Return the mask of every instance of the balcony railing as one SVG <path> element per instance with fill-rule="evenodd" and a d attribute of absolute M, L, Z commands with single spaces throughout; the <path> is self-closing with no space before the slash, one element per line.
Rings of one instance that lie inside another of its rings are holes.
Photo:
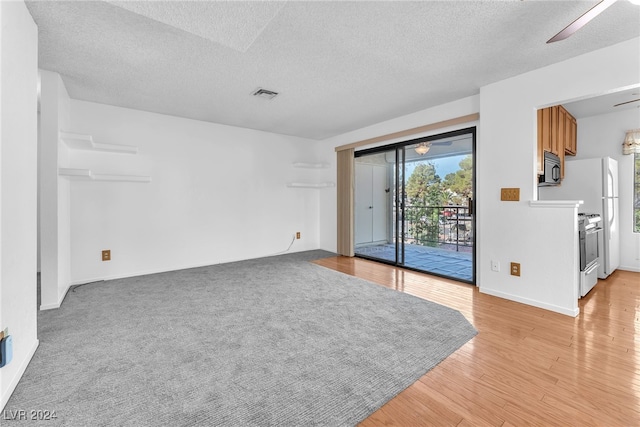
<path fill-rule="evenodd" d="M 405 244 L 411 244 L 435 247 L 458 251 L 468 251 L 473 245 L 473 224 L 472 217 L 469 213 L 469 208 L 464 206 L 434 206 L 406 205 L 404 215 L 405 219 L 403 240 Z"/>

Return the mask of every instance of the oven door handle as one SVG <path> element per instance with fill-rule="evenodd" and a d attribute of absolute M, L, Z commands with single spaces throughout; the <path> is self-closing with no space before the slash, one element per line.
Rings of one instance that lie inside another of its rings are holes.
<path fill-rule="evenodd" d="M 599 267 L 599 264 L 596 259 L 592 264 L 592 265 L 587 268 L 584 272 L 585 275 L 591 274 L 593 271 Z"/>

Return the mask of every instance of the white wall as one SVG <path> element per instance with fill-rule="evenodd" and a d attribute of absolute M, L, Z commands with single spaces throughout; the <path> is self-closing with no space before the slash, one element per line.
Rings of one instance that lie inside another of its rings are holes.
<path fill-rule="evenodd" d="M 140 151 L 137 155 L 70 150 L 70 167 L 91 169 L 96 173 L 152 176 L 152 183 L 71 181 L 71 281 L 77 283 L 192 267 L 265 256 L 286 250 L 295 232 L 300 231 L 303 238 L 294 242 L 291 252 L 316 249 L 319 241 L 318 212 L 319 190 L 287 188 L 286 182 L 315 179 L 319 172 L 293 168 L 292 162 L 317 162 L 315 141 L 92 103 L 71 100 L 71 132 L 91 134 L 96 142 L 138 146 Z M 102 249 L 111 249 L 112 261 L 101 262 Z"/>
<path fill-rule="evenodd" d="M 331 164 L 331 168 L 323 172 L 323 179 L 336 181 L 336 158 L 335 147 L 360 141 L 375 137 L 467 115 L 479 112 L 479 97 L 477 95 L 400 117 L 347 133 L 322 141 L 320 157 L 324 161 Z M 320 193 L 320 248 L 334 252 L 336 251 L 337 239 L 336 188 L 331 188 Z M 470 127 L 479 126 L 477 121 L 460 125 L 414 135 L 407 137 L 393 139 L 359 148 L 360 149 L 386 145 L 393 143 Z"/>
<path fill-rule="evenodd" d="M 13 361 L 0 370 L 0 410 L 4 407 L 38 345 L 36 324 L 37 212 L 37 28 L 23 2 L 0 2 L 0 133 L 1 137 L 0 156 L 0 329 L 8 327 L 13 338 L 14 348 Z"/>
<path fill-rule="evenodd" d="M 640 73 L 640 38 L 628 41 L 483 87 L 480 95 L 430 109 L 326 140 L 323 146 L 323 155 L 331 158 L 332 166 L 330 173 L 335 175 L 335 158 L 334 147 L 364 139 L 476 112 L 480 113 L 476 158 L 477 190 L 477 284 L 483 292 L 574 316 L 579 312 L 577 297 L 576 208 L 573 204 L 551 207 L 536 202 L 537 109 L 604 93 L 638 84 Z M 321 194 L 321 248 L 336 251 L 336 211 L 335 190 Z M 499 200 L 501 187 L 520 187 L 521 202 L 503 202 Z M 510 276 L 508 266 L 510 262 L 520 262 L 522 271 L 520 277 Z M 502 267 L 500 272 L 491 271 L 491 260 L 499 261 Z M 452 129 L 442 129 L 432 133 L 441 133 Z"/>
<path fill-rule="evenodd" d="M 608 156 L 618 161 L 619 171 L 620 244 L 621 248 L 621 269 L 636 271 L 640 271 L 640 233 L 633 233 L 633 205 L 634 191 L 633 187 L 634 173 L 634 155 L 622 155 L 622 144 L 627 130 L 640 128 L 640 109 L 634 108 L 612 113 L 578 119 L 578 151 L 576 157 L 566 157 L 566 162 L 576 159 L 596 158 Z"/>
<path fill-rule="evenodd" d="M 70 181 L 62 177 L 57 177 L 58 191 L 57 216 L 58 238 L 58 274 L 57 289 L 58 305 L 61 304 L 71 284 L 71 228 Z M 59 75 L 57 75 L 58 103 L 58 124 L 57 128 L 62 131 L 67 131 L 71 126 L 71 112 L 70 99 L 65 86 Z M 58 167 L 69 167 L 69 151 L 65 144 L 58 137 L 56 141 L 58 149 Z"/>
<path fill-rule="evenodd" d="M 61 78 L 57 73 L 41 70 L 40 75 L 41 91 L 40 126 L 38 146 L 39 166 L 39 213 L 41 291 L 41 309 L 49 309 L 59 307 L 70 285 L 70 189 L 68 179 L 58 178 L 58 165 L 64 166 L 67 162 L 67 148 L 59 141 L 59 131 L 68 129 L 70 125 L 70 99 Z"/>
<path fill-rule="evenodd" d="M 576 261 L 573 257 L 575 238 L 569 238 L 559 230 L 575 223 L 574 209 L 531 208 L 529 201 L 536 199 L 536 110 L 541 107 L 557 104 L 638 84 L 640 76 L 640 39 L 636 38 L 622 43 L 483 87 L 480 94 L 480 134 L 477 160 L 478 186 L 478 282 L 483 292 L 572 315 L 578 315 L 577 299 L 573 297 Z M 521 277 L 510 276 L 506 268 L 498 273 L 491 271 L 491 260 L 499 260 L 503 266 L 512 260 L 523 265 Z M 521 202 L 500 202 L 499 197 L 501 187 L 520 187 Z"/>

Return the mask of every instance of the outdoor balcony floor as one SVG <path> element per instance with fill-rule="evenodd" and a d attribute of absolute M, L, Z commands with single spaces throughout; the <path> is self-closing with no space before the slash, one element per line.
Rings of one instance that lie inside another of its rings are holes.
<path fill-rule="evenodd" d="M 405 244 L 405 261 L 404 266 L 410 268 L 419 270 L 469 282 L 473 282 L 473 277 L 472 256 L 471 247 L 461 247 L 464 251 L 458 251 L 419 245 Z M 361 255 L 367 257 L 376 258 L 393 262 L 395 261 L 395 244 L 384 244 L 358 247 L 355 250 L 356 255 Z"/>

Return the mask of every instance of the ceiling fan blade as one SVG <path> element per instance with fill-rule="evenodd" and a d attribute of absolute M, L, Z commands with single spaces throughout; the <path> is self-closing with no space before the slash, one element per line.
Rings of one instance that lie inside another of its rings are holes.
<path fill-rule="evenodd" d="M 547 43 L 555 42 L 566 39 L 606 9 L 613 4 L 617 0 L 602 0 L 566 27 L 561 31 L 546 42 Z"/>
<path fill-rule="evenodd" d="M 627 104 L 640 101 L 640 97 L 639 99 L 637 99 L 616 104 L 612 107 L 616 107 Z"/>
<path fill-rule="evenodd" d="M 452 141 L 443 141 L 441 142 L 433 142 L 429 145 L 434 145 L 448 146 L 452 145 Z"/>

